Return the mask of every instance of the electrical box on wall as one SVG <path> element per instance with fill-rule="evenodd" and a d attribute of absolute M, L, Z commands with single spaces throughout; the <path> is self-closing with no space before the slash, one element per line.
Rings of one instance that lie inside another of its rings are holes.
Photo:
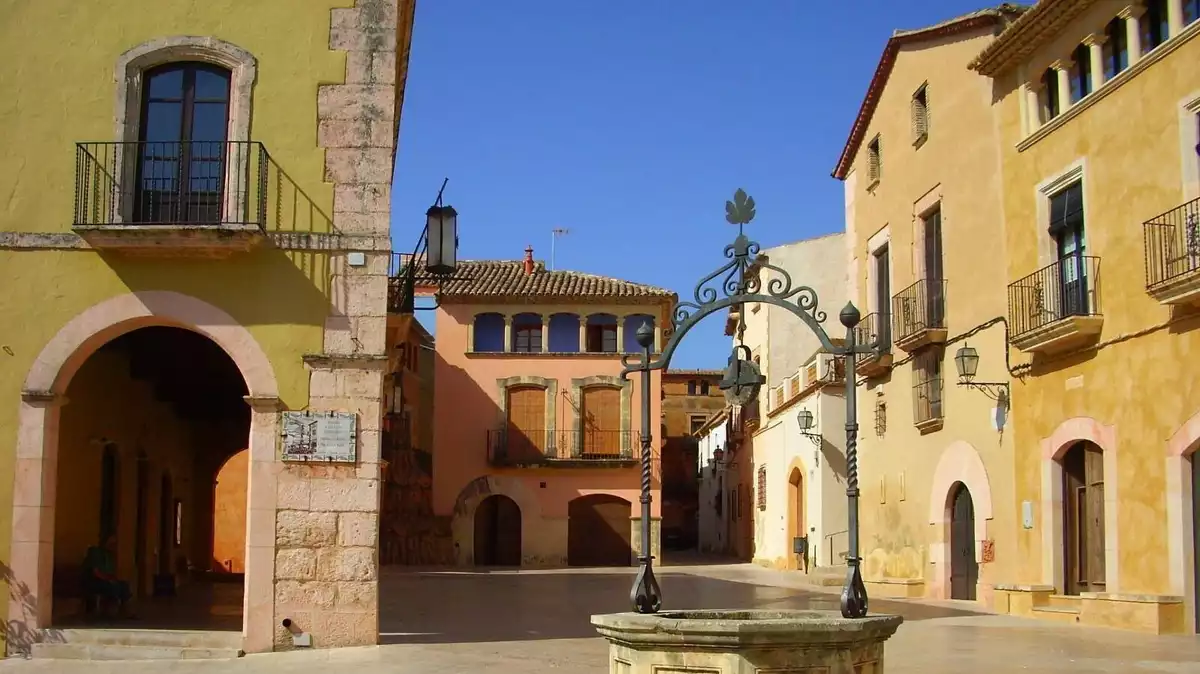
<path fill-rule="evenodd" d="M 1032 529 L 1034 525 L 1033 505 L 1031 501 L 1023 501 L 1021 509 L 1022 517 L 1022 527 L 1027 530 Z"/>

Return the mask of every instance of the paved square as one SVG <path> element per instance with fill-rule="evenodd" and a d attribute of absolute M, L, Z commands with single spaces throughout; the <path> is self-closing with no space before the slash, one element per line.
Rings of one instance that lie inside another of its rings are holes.
<path fill-rule="evenodd" d="M 52 672 L 69 674 L 137 674 L 143 672 L 301 674 L 352 671 L 356 674 L 392 673 L 469 674 L 506 674 L 559 671 L 575 674 L 607 673 L 606 645 L 588 624 L 591 613 L 626 611 L 633 569 L 494 572 L 385 569 L 382 585 L 381 647 L 248 656 L 235 662 L 168 662 L 108 663 L 53 661 L 3 661 L 0 672 Z M 892 674 L 984 673 L 1009 674 L 1141 672 L 1200 673 L 1200 636 L 1157 637 L 1120 631 L 1078 627 L 980 613 L 962 602 L 873 601 L 871 612 L 902 614 L 907 620 L 887 646 L 887 671 Z M 670 567 L 660 575 L 666 605 L 672 608 L 803 608 L 836 609 L 835 587 L 818 591 L 800 586 L 795 576 L 746 565 Z"/>

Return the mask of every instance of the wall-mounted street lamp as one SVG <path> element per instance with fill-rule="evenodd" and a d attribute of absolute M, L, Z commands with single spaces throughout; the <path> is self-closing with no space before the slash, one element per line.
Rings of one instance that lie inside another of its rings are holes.
<path fill-rule="evenodd" d="M 822 436 L 811 432 L 814 425 L 814 417 L 811 411 L 802 408 L 797 415 L 797 421 L 802 435 L 812 441 L 814 445 L 820 447 L 822 443 Z"/>
<path fill-rule="evenodd" d="M 412 314 L 415 310 L 415 290 L 418 261 L 424 259 L 423 272 L 434 277 L 445 277 L 454 274 L 457 269 L 457 212 L 453 206 L 443 204 L 443 192 L 448 181 L 447 177 L 440 188 L 434 203 L 427 211 L 425 224 L 408 262 L 400 272 L 403 276 L 398 312 Z"/>
<path fill-rule="evenodd" d="M 975 380 L 979 362 L 979 356 L 976 349 L 965 344 L 956 352 L 955 361 L 959 377 L 958 386 L 980 390 L 991 399 L 996 401 L 1007 411 L 1009 404 L 1010 385 L 1006 382 L 979 382 Z"/>

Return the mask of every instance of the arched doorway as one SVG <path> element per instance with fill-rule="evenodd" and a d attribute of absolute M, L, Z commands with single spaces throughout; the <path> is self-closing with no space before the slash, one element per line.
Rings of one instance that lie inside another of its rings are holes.
<path fill-rule="evenodd" d="M 474 561 L 476 566 L 520 566 L 522 554 L 522 525 L 520 508 L 514 500 L 505 495 L 494 494 L 484 499 L 477 507 L 474 520 Z"/>
<path fill-rule="evenodd" d="M 629 566 L 633 559 L 631 532 L 632 504 L 626 500 L 610 494 L 591 494 L 571 500 L 568 504 L 568 564 L 572 566 Z"/>
<path fill-rule="evenodd" d="M 214 494 L 211 569 L 214 573 L 243 574 L 245 569 L 247 488 L 249 452 L 242 450 L 230 456 L 218 470 L 213 488 Z"/>
<path fill-rule="evenodd" d="M 788 494 L 787 527 L 788 537 L 786 543 L 789 563 L 788 567 L 792 569 L 800 569 L 802 564 L 807 571 L 808 559 L 802 559 L 794 551 L 794 539 L 805 536 L 807 531 L 805 523 L 803 474 L 799 467 L 794 467 L 788 477 Z"/>
<path fill-rule="evenodd" d="M 1082 592 L 1103 592 L 1105 587 L 1105 509 L 1103 450 L 1093 442 L 1081 441 L 1072 446 L 1061 458 L 1063 478 L 1063 524 L 1064 594 L 1077 595 Z"/>
<path fill-rule="evenodd" d="M 978 566 L 976 552 L 974 503 L 970 493 L 966 486 L 958 482 L 952 489 L 950 507 L 951 513 L 950 524 L 950 579 L 952 599 L 975 600 L 978 580 Z"/>
<path fill-rule="evenodd" d="M 70 404 L 61 409 L 57 449 L 57 492 L 52 554 L 54 598 L 50 626 L 65 627 L 81 624 L 142 629 L 169 628 L 241 631 L 243 595 L 241 583 L 216 590 L 202 576 L 187 569 L 206 570 L 211 516 L 211 495 L 205 493 L 229 447 L 245 447 L 249 439 L 250 411 L 244 400 L 249 391 L 238 367 L 220 346 L 202 334 L 181 328 L 154 326 L 130 330 L 99 347 L 84 360 L 65 387 Z M 101 564 L 126 585 L 138 619 L 123 619 L 115 598 L 124 591 L 96 581 L 93 571 Z"/>

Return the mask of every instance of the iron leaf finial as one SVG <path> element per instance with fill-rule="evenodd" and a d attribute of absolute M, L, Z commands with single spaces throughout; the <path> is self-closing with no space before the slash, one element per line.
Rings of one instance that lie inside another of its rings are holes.
<path fill-rule="evenodd" d="M 755 216 L 755 203 L 752 197 L 748 196 L 744 190 L 740 188 L 735 192 L 733 201 L 726 201 L 726 220 L 731 224 L 742 226 L 752 221 Z"/>

